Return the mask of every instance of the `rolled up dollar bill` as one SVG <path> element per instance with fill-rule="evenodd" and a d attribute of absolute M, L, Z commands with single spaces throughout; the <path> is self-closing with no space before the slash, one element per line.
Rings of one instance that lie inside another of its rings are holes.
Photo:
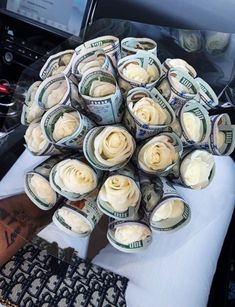
<path fill-rule="evenodd" d="M 91 49 L 89 49 L 79 53 L 76 56 L 73 60 L 72 65 L 72 73 L 76 76 L 78 80 L 81 80 L 83 74 L 90 69 L 98 68 L 104 70 L 108 71 L 114 75 L 115 77 L 115 73 L 110 59 L 105 53 L 102 49 L 98 50 L 95 48 Z"/>
<path fill-rule="evenodd" d="M 50 142 L 66 148 L 78 149 L 82 148 L 84 138 L 88 131 L 96 125 L 87 117 L 78 111 L 73 108 L 69 106 L 61 105 L 57 105 L 46 112 L 43 117 L 41 121 L 41 127 L 45 137 Z"/>
<path fill-rule="evenodd" d="M 208 151 L 214 155 L 229 155 L 234 151 L 235 147 L 235 125 L 232 125 L 231 122 L 229 115 L 225 113 L 221 114 L 210 116 L 210 118 L 212 126 L 211 133 L 209 138 L 206 142 L 202 144 L 198 144 L 198 147 L 206 149 Z"/>
<path fill-rule="evenodd" d="M 40 123 L 38 123 L 32 122 L 28 127 L 24 136 L 28 150 L 33 154 L 38 156 L 45 155 L 45 156 L 50 155 L 55 155 L 63 153 L 63 149 L 51 143 L 45 138 L 41 128 Z"/>
<path fill-rule="evenodd" d="M 188 205 L 184 200 L 177 192 L 173 186 L 166 178 L 160 177 L 154 177 L 150 178 L 142 175 L 140 177 L 142 196 L 142 204 L 149 219 L 151 228 L 158 231 L 174 231 L 179 229 L 190 221 L 190 209 Z"/>
<path fill-rule="evenodd" d="M 186 72 L 192 76 L 194 79 L 197 75 L 197 74 L 194 68 L 184 60 L 182 59 L 177 58 L 171 59 L 172 58 L 167 58 L 162 64 L 162 70 L 164 74 L 167 74 L 170 69 L 173 68 L 177 68 L 182 70 Z"/>
<path fill-rule="evenodd" d="M 24 125 L 28 125 L 33 121 L 39 121 L 42 116 L 44 112 L 38 105 L 35 100 L 36 91 L 41 83 L 41 81 L 36 81 L 30 86 L 27 92 L 24 104 L 22 109 L 21 118 L 21 123 Z"/>
<path fill-rule="evenodd" d="M 150 91 L 144 88 L 140 87 L 139 88 L 135 88 L 129 91 L 126 102 L 126 108 L 123 120 L 123 122 L 126 127 L 137 140 L 141 139 L 145 139 L 149 137 L 157 134 L 163 131 L 168 126 L 172 124 L 175 118 L 175 113 L 171 107 L 158 91 L 154 88 Z"/>
<path fill-rule="evenodd" d="M 140 87 L 144 87 L 150 90 L 154 87 L 160 77 L 162 72 L 161 68 L 161 64 L 156 56 L 147 51 L 138 51 L 136 54 L 124 57 L 118 63 L 118 81 L 120 88 L 124 95 L 127 95 L 127 93 L 131 88 Z"/>
<path fill-rule="evenodd" d="M 62 73 L 65 75 L 69 77 L 71 73 L 71 68 L 73 58 L 76 55 L 74 50 L 66 50 L 61 52 L 60 52 L 53 55 L 49 57 L 39 73 L 40 76 L 43 80 L 54 75 L 60 74 Z"/>
<path fill-rule="evenodd" d="M 157 43 L 153 40 L 148 38 L 144 38 L 126 37 L 128 38 L 124 38 L 121 42 L 121 51 L 122 57 L 123 57 L 134 54 L 140 50 L 144 50 L 152 53 L 155 55 L 157 55 Z"/>
<path fill-rule="evenodd" d="M 201 32 L 197 30 L 184 30 L 180 29 L 179 31 L 178 29 L 178 42 L 181 47 L 186 51 L 189 52 L 196 52 L 201 50 L 202 46 L 202 41 Z"/>
<path fill-rule="evenodd" d="M 199 102 L 208 110 L 217 106 L 219 102 L 218 103 L 218 98 L 217 96 L 213 90 L 204 80 L 200 78 L 196 78 L 195 80 L 199 85 L 199 95 L 200 99 Z"/>
<path fill-rule="evenodd" d="M 229 44 L 231 35 L 230 33 L 216 32 L 210 31 L 206 31 L 205 34 L 205 48 L 209 54 L 216 55 L 222 54 L 227 48 Z"/>
<path fill-rule="evenodd" d="M 79 84 L 79 91 L 86 104 L 89 116 L 99 125 L 106 124 L 120 123 L 123 115 L 123 109 L 124 109 L 122 96 L 119 88 L 115 79 L 111 73 L 98 69 L 92 69 L 94 70 L 89 70 L 84 74 L 80 83 Z"/>
<path fill-rule="evenodd" d="M 159 81 L 156 87 L 161 94 L 168 102 L 174 110 L 180 107 L 190 100 L 197 98 L 199 93 L 199 84 L 185 71 L 178 68 L 171 68 L 168 72 L 167 76 L 163 76 Z"/>
<path fill-rule="evenodd" d="M 111 245 L 112 245 L 117 249 L 123 252 L 132 253 L 137 253 L 146 249 L 152 242 L 152 234 L 147 217 L 141 213 L 138 219 L 134 219 L 136 220 L 120 221 L 111 218 L 109 224 L 108 228 L 107 237 Z"/>
<path fill-rule="evenodd" d="M 92 167 L 87 163 L 83 157 L 80 156 L 68 158 L 56 164 L 52 169 L 50 173 L 50 183 L 52 187 L 56 192 L 70 200 L 74 201 L 83 199 L 97 188 L 98 183 L 102 176 L 102 172 Z"/>
<path fill-rule="evenodd" d="M 96 196 L 94 192 L 92 197 L 88 199 L 85 198 L 81 200 L 77 201 L 68 201 L 64 203 L 62 207 L 55 212 L 53 218 L 53 222 L 61 229 L 67 233 L 71 235 L 79 237 L 83 237 L 88 236 L 92 232 L 96 225 L 99 221 L 102 215 L 102 213 L 98 208 L 95 200 Z"/>
<path fill-rule="evenodd" d="M 180 139 L 182 135 L 182 129 L 178 118 L 176 116 L 175 119 L 170 125 L 165 128 L 164 128 L 163 132 L 174 132 Z"/>
<path fill-rule="evenodd" d="M 214 158 L 212 154 L 205 150 L 193 149 L 195 150 L 189 150 L 185 152 L 179 164 L 179 179 L 173 179 L 174 182 L 192 189 L 199 190 L 207 187 L 213 179 L 215 171 L 215 163 Z"/>
<path fill-rule="evenodd" d="M 92 48 L 103 49 L 105 52 L 110 58 L 114 67 L 116 67 L 118 62 L 121 57 L 120 47 L 120 43 L 118 38 L 114 36 L 106 35 L 108 36 L 104 36 L 93 39 L 86 42 L 82 45 L 78 46 L 75 50 L 78 55 L 80 52 L 84 52 L 84 49 L 88 50 Z"/>
<path fill-rule="evenodd" d="M 134 159 L 139 169 L 148 174 L 166 176 L 170 173 L 182 154 L 183 150 L 182 143 L 178 136 L 174 133 L 164 132 L 147 140 L 137 146 L 137 149 L 134 155 Z"/>
<path fill-rule="evenodd" d="M 181 107 L 177 112 L 180 123 L 182 130 L 182 134 L 181 139 L 184 144 L 188 145 L 192 145 L 196 144 L 203 143 L 208 140 L 211 132 L 211 124 L 209 115 L 206 109 L 199 103 L 197 101 L 191 100 Z"/>
<path fill-rule="evenodd" d="M 52 168 L 55 164 L 59 162 L 62 158 L 60 155 L 55 157 L 51 157 L 37 166 L 33 171 L 27 172 L 24 178 L 24 188 L 25 192 L 32 202 L 38 207 L 43 210 L 50 210 L 57 202 L 61 200 L 61 196 L 54 191 L 50 185 L 49 180 L 49 175 Z"/>
<path fill-rule="evenodd" d="M 52 76 L 45 79 L 40 85 L 36 93 L 35 97 L 35 101 L 41 109 L 45 111 L 56 105 L 60 104 L 67 105 L 72 105 L 76 106 L 81 104 L 81 98 L 79 98 L 78 91 L 75 84 L 64 75 L 59 73 L 58 75 Z"/>
<path fill-rule="evenodd" d="M 97 204 L 100 210 L 105 214 L 116 219 L 121 220 L 131 219 L 136 217 L 138 211 L 141 198 L 141 193 L 139 187 L 139 180 L 137 175 L 133 167 L 129 164 L 123 168 L 111 173 L 110 174 L 102 185 L 97 198 Z"/>
<path fill-rule="evenodd" d="M 91 130 L 87 134 L 84 140 L 83 145 L 83 151 L 86 158 L 91 165 L 98 169 L 109 171 L 113 171 L 119 169 L 123 167 L 127 164 L 134 152 L 136 146 L 133 138 L 125 128 L 117 125 L 118 126 L 104 126 L 96 127 Z"/>

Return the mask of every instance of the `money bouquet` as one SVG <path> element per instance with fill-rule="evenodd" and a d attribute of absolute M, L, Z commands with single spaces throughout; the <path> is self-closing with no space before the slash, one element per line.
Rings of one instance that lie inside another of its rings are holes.
<path fill-rule="evenodd" d="M 66 50 L 50 57 L 40 71 L 41 81 L 37 81 L 29 87 L 23 108 L 21 122 L 28 127 L 25 134 L 26 147 L 35 155 L 44 155 L 49 156 L 47 160 L 25 175 L 25 191 L 34 204 L 43 210 L 49 210 L 58 203 L 60 204 L 53 217 L 54 223 L 64 231 L 74 236 L 83 237 L 91 233 L 103 214 L 110 217 L 107 233 L 107 238 L 114 247 L 125 252 L 136 252 L 146 249 L 152 243 L 152 231 L 175 231 L 187 224 L 190 220 L 190 206 L 175 190 L 173 183 L 193 189 L 202 189 L 207 187 L 213 179 L 215 171 L 214 155 L 230 155 L 235 147 L 235 129 L 226 113 L 209 117 L 208 111 L 218 105 L 218 99 L 212 88 L 200 78 L 194 68 L 182 59 L 166 59 L 162 64 L 157 57 L 157 43 L 147 38 L 126 38 L 120 43 L 118 38 L 111 36 L 103 36 L 87 42 L 73 50 Z"/>

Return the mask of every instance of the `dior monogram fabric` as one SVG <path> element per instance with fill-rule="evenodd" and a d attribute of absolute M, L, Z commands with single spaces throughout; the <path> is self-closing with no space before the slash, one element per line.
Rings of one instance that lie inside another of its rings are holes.
<path fill-rule="evenodd" d="M 65 274 L 55 274 L 52 269 L 52 265 L 54 258 L 44 249 L 42 250 L 32 243 L 28 243 L 25 247 L 18 252 L 5 266 L 0 269 L 0 298 L 20 307 L 63 307 L 67 306 L 90 307 L 122 307 L 126 306 L 125 297 L 125 293 L 128 282 L 128 279 L 103 269 L 74 255 L 73 255 L 69 265 L 60 260 L 56 260 L 56 264 L 58 268 L 66 266 Z"/>

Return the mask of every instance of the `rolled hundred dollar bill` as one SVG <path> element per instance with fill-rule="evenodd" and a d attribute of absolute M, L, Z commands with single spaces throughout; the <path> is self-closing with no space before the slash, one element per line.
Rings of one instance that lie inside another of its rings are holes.
<path fill-rule="evenodd" d="M 152 242 L 152 234 L 147 217 L 141 213 L 139 217 L 134 220 L 120 221 L 110 218 L 110 220 L 108 228 L 107 237 L 111 245 L 113 245 L 117 249 L 123 252 L 132 253 L 137 253 L 146 249 Z"/>
<path fill-rule="evenodd" d="M 123 99 L 119 88 L 115 79 L 111 73 L 98 69 L 94 69 L 92 70 L 88 70 L 83 76 L 79 85 L 79 91 L 86 104 L 89 116 L 99 125 L 106 124 L 120 123 L 123 115 Z"/>
<path fill-rule="evenodd" d="M 182 29 L 178 30 L 178 42 L 179 44 L 185 51 L 190 52 L 195 52 L 199 51 L 202 47 L 202 39 L 201 32 L 197 30 L 180 30 Z"/>
<path fill-rule="evenodd" d="M 45 138 L 41 128 L 40 123 L 38 123 L 32 122 L 28 127 L 24 136 L 28 150 L 33 154 L 38 156 L 45 155 L 45 156 L 49 155 L 53 155 L 60 154 L 63 150 L 62 148 L 55 145 L 51 143 Z"/>
<path fill-rule="evenodd" d="M 196 149 L 194 150 L 189 150 L 185 152 L 180 162 L 179 167 L 179 178 L 174 180 L 174 182 L 192 189 L 199 190 L 207 187 L 213 179 L 215 171 L 215 163 L 213 155 L 207 151 L 203 150 Z"/>
<path fill-rule="evenodd" d="M 35 100 L 38 105 L 41 109 L 45 111 L 49 109 L 58 104 L 79 106 L 81 102 L 81 98 L 79 98 L 78 91 L 75 84 L 64 75 L 62 73 L 57 75 L 53 76 L 47 78 L 40 84 L 35 96 Z"/>
<path fill-rule="evenodd" d="M 190 209 L 187 203 L 182 199 L 173 186 L 166 178 L 160 177 L 154 177 L 150 178 L 142 175 L 140 177 L 142 196 L 142 204 L 149 219 L 151 228 L 158 231 L 173 231 L 177 230 L 188 223 L 190 220 Z"/>
<path fill-rule="evenodd" d="M 121 51 L 122 57 L 123 57 L 134 54 L 140 50 L 144 50 L 152 53 L 155 55 L 157 55 L 157 43 L 153 40 L 148 38 L 144 38 L 126 37 L 128 38 L 124 38 L 121 42 Z"/>
<path fill-rule="evenodd" d="M 137 149 L 134 156 L 134 160 L 136 163 L 139 169 L 148 174 L 166 176 L 170 173 L 182 154 L 183 150 L 182 142 L 176 134 L 172 133 L 164 132 L 145 141 L 137 146 Z"/>
<path fill-rule="evenodd" d="M 123 122 L 126 127 L 137 140 L 144 139 L 157 134 L 162 131 L 168 126 L 172 124 L 175 119 L 175 113 L 171 107 L 163 97 L 155 88 L 150 91 L 144 88 L 140 87 L 139 88 L 135 88 L 129 91 L 126 102 L 126 108 L 123 120 Z"/>
<path fill-rule="evenodd" d="M 71 73 L 72 63 L 72 61 L 76 54 L 74 50 L 67 50 L 60 52 L 50 56 L 42 68 L 39 74 L 41 78 L 43 80 L 54 75 L 63 73 L 65 75 L 69 77 Z"/>
<path fill-rule="evenodd" d="M 210 118 L 212 126 L 211 133 L 209 138 L 205 143 L 197 145 L 199 146 L 197 147 L 203 148 L 210 152 L 214 155 L 229 155 L 234 151 L 235 147 L 235 125 L 232 125 L 231 122 L 229 115 L 225 113 L 222 114 L 210 116 Z"/>
<path fill-rule="evenodd" d="M 161 78 L 156 86 L 157 89 L 173 108 L 176 109 L 180 107 L 188 101 L 194 99 L 198 97 L 199 89 L 199 84 L 185 71 L 181 69 L 177 68 L 172 68 L 168 71 L 167 75 Z"/>
<path fill-rule="evenodd" d="M 104 70 L 108 71 L 114 75 L 115 77 L 115 72 L 112 64 L 110 59 L 102 49 L 100 49 L 92 48 L 79 53 L 76 56 L 73 60 L 72 65 L 72 73 L 76 76 L 78 80 L 81 80 L 83 74 L 90 69 L 98 68 Z"/>
<path fill-rule="evenodd" d="M 108 55 L 111 60 L 114 67 L 116 67 L 118 62 L 121 57 L 120 47 L 120 43 L 118 38 L 114 36 L 106 35 L 108 36 L 104 36 L 93 39 L 86 42 L 82 45 L 78 46 L 75 50 L 77 54 L 78 54 L 85 51 L 83 50 L 88 50 L 92 48 L 102 49 Z"/>
<path fill-rule="evenodd" d="M 208 110 L 217 106 L 219 102 L 218 103 L 218 98 L 214 91 L 213 90 L 204 80 L 200 78 L 196 78 L 195 80 L 199 85 L 199 102 Z"/>
<path fill-rule="evenodd" d="M 103 213 L 98 209 L 94 195 L 93 198 L 85 199 L 87 198 L 77 201 L 68 201 L 64 203 L 62 207 L 55 212 L 53 216 L 53 221 L 56 225 L 58 227 L 67 233 L 74 236 L 80 237 L 84 237 L 90 235 L 96 225 L 99 221 Z"/>
<path fill-rule="evenodd" d="M 21 118 L 21 123 L 24 125 L 29 125 L 32 121 L 36 121 L 40 119 L 42 116 L 44 112 L 38 105 L 35 100 L 36 91 L 41 83 L 41 81 L 36 81 L 30 86 L 27 92 L 24 104 L 22 109 Z"/>
<path fill-rule="evenodd" d="M 96 169 L 91 167 L 82 156 L 73 156 L 62 161 L 56 164 L 52 169 L 50 173 L 50 183 L 52 187 L 56 192 L 70 200 L 75 201 L 82 199 L 88 195 L 97 188 L 99 180 L 102 178 L 102 172 Z"/>
<path fill-rule="evenodd" d="M 182 59 L 177 58 L 171 59 L 172 58 L 167 58 L 162 64 L 162 68 L 163 74 L 167 74 L 170 69 L 173 68 L 180 69 L 191 75 L 194 79 L 197 75 L 197 73 L 193 67 L 184 60 Z"/>
<path fill-rule="evenodd" d="M 119 169 L 123 167 L 127 164 L 134 152 L 136 146 L 133 138 L 125 128 L 117 125 L 118 126 L 106 126 L 96 127 L 91 130 L 87 134 L 84 140 L 83 145 L 83 151 L 86 158 L 91 165 L 98 169 L 109 171 L 113 171 Z"/>
<path fill-rule="evenodd" d="M 97 203 L 100 210 L 105 214 L 116 219 L 121 220 L 136 218 L 141 198 L 141 194 L 139 186 L 139 180 L 137 175 L 132 165 L 129 164 L 120 169 L 117 171 L 110 173 L 101 187 L 97 199 Z"/>
<path fill-rule="evenodd" d="M 50 210 L 60 199 L 61 201 L 61 196 L 54 191 L 51 186 L 49 182 L 49 175 L 52 168 L 56 163 L 62 159 L 61 155 L 55 157 L 51 157 L 39 165 L 32 171 L 25 174 L 24 181 L 24 188 L 25 192 L 32 202 L 38 207 L 43 210 Z"/>
<path fill-rule="evenodd" d="M 191 100 L 181 107 L 177 112 L 180 123 L 182 130 L 182 134 L 181 139 L 184 145 L 185 144 L 191 145 L 195 144 L 202 143 L 208 140 L 211 132 L 211 124 L 209 115 L 206 109 L 199 103 L 197 101 Z"/>
<path fill-rule="evenodd" d="M 156 56 L 147 51 L 138 51 L 136 54 L 124 57 L 118 63 L 118 83 L 120 88 L 124 95 L 126 95 L 128 91 L 132 88 L 139 87 L 144 87 L 150 90 L 153 88 L 160 77 L 162 72 L 161 68 L 161 64 Z"/>
<path fill-rule="evenodd" d="M 49 142 L 54 143 L 60 146 L 74 149 L 78 149 L 82 148 L 84 138 L 86 134 L 89 130 L 96 125 L 87 117 L 78 111 L 73 108 L 69 106 L 61 105 L 57 105 L 46 112 L 43 117 L 41 121 L 41 125 L 44 135 Z"/>

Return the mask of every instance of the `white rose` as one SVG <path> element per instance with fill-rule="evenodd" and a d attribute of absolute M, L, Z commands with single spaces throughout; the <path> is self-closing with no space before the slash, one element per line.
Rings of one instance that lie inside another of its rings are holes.
<path fill-rule="evenodd" d="M 34 174 L 30 179 L 30 187 L 33 192 L 37 198 L 46 204 L 55 204 L 56 200 L 56 194 L 54 190 L 51 187 L 49 183 L 45 178 L 40 175 L 36 174 Z"/>
<path fill-rule="evenodd" d="M 209 183 L 209 179 L 210 175 L 215 163 L 214 160 L 213 155 L 203 150 L 194 150 L 194 151 L 185 157 L 182 162 L 180 168 L 180 172 L 183 182 L 188 186 L 189 186 L 194 189 L 201 189 L 206 187 Z"/>
<path fill-rule="evenodd" d="M 40 123 L 31 123 L 27 129 L 24 137 L 27 145 L 30 151 L 36 153 L 40 152 L 43 148 L 49 144 L 47 140 L 46 140 L 44 136 L 41 128 Z"/>
<path fill-rule="evenodd" d="M 55 183 L 63 190 L 67 192 L 81 194 L 85 194 L 93 190 L 97 187 L 97 178 L 95 173 L 91 167 L 82 162 L 75 159 L 67 159 L 62 161 L 57 164 L 56 171 L 54 179 Z"/>
<path fill-rule="evenodd" d="M 194 68 L 185 61 L 181 59 L 176 58 L 174 59 L 166 59 L 168 60 L 167 63 L 168 64 L 170 68 L 178 68 L 190 74 L 191 76 L 196 77 L 197 74 Z"/>
<path fill-rule="evenodd" d="M 83 218 L 80 217 L 76 214 L 64 208 L 60 208 L 58 211 L 58 215 L 62 217 L 66 224 L 70 226 L 72 231 L 76 232 L 77 233 L 81 233 L 81 234 L 89 232 L 91 229 L 91 227 L 85 222 Z"/>
<path fill-rule="evenodd" d="M 139 65 L 140 64 L 136 62 L 132 62 L 124 66 L 122 73 L 125 77 L 130 80 L 139 82 L 144 83 L 149 83 L 154 81 L 159 78 L 159 74 L 156 68 L 152 65 L 148 65 L 147 68 L 148 69 L 145 69 Z"/>
<path fill-rule="evenodd" d="M 94 80 L 91 85 L 89 93 L 90 98 L 91 97 L 103 97 L 108 96 L 114 94 L 115 94 L 116 90 L 116 86 L 114 84 L 107 82 L 96 80 Z"/>
<path fill-rule="evenodd" d="M 67 112 L 60 116 L 59 118 L 56 122 L 54 126 L 53 134 L 53 138 L 56 142 L 64 138 L 73 134 L 79 127 L 80 123 L 79 116 L 77 112 L 71 112 L 67 113 Z"/>
<path fill-rule="evenodd" d="M 225 143 L 225 133 L 221 131 L 218 130 L 215 135 L 217 148 L 220 150 Z"/>
<path fill-rule="evenodd" d="M 140 192 L 138 187 L 134 181 L 134 180 L 126 176 L 118 175 L 113 175 L 115 176 L 110 176 L 105 182 L 102 187 L 99 193 L 99 198 L 104 201 L 109 203 L 113 209 L 117 212 L 124 212 L 130 207 L 135 207 L 140 197 Z"/>
<path fill-rule="evenodd" d="M 198 51 L 201 47 L 201 35 L 198 31 L 186 30 L 180 30 L 179 33 L 179 40 L 181 47 L 187 51 L 192 52 Z"/>
<path fill-rule="evenodd" d="M 138 156 L 138 161 L 140 166 L 144 171 L 151 172 L 159 171 L 164 170 L 169 166 L 175 163 L 178 158 L 178 154 L 175 149 L 171 142 L 170 138 L 167 136 L 161 135 L 163 136 L 157 136 L 153 138 L 144 145 L 140 150 Z"/>
<path fill-rule="evenodd" d="M 31 91 L 28 103 L 28 107 L 27 118 L 28 123 L 30 123 L 34 120 L 39 118 L 43 115 L 44 111 L 39 107 L 35 101 L 35 98 L 36 92 L 41 82 L 36 82 L 37 85 L 33 86 L 32 90 Z"/>
<path fill-rule="evenodd" d="M 179 200 L 175 200 L 173 199 L 167 201 L 155 211 L 152 217 L 152 221 L 155 222 L 156 222 L 169 218 L 176 218 L 181 215 L 182 215 L 184 209 L 184 205 L 183 201 Z"/>
<path fill-rule="evenodd" d="M 214 32 L 206 32 L 206 41 L 205 48 L 211 53 L 222 52 L 226 47 L 228 45 L 231 34 L 230 33 Z"/>
<path fill-rule="evenodd" d="M 191 112 L 185 112 L 183 115 L 183 124 L 185 128 L 186 132 L 191 140 L 195 142 L 200 142 L 202 138 L 203 134 L 203 124 L 201 120 L 201 119 Z"/>
<path fill-rule="evenodd" d="M 134 115 L 142 122 L 145 124 L 156 125 L 160 125 L 165 124 L 165 123 L 167 119 L 167 115 L 163 108 L 159 105 L 152 99 L 151 98 L 143 97 L 137 103 L 133 104 L 133 102 L 130 102 L 129 106 Z"/>
<path fill-rule="evenodd" d="M 112 126 L 108 126 L 101 131 L 95 138 L 94 143 L 94 153 L 97 160 L 102 164 L 106 166 L 113 166 L 128 160 L 132 155 L 135 149 L 135 145 L 134 141 L 132 137 L 125 129 L 118 127 Z"/>
<path fill-rule="evenodd" d="M 105 55 L 104 57 L 101 53 L 100 55 L 97 55 L 96 59 L 86 62 L 84 62 L 80 63 L 78 67 L 78 71 L 82 74 L 83 74 L 88 70 L 92 68 L 101 68 L 103 65 L 105 61 Z"/>
<path fill-rule="evenodd" d="M 46 105 L 49 109 L 50 108 L 57 104 L 61 101 L 65 94 L 67 90 L 67 85 L 66 80 L 64 80 L 56 83 L 55 87 L 52 89 L 47 98 L 47 102 Z"/>
<path fill-rule="evenodd" d="M 72 53 L 67 53 L 69 54 L 64 54 L 60 59 L 60 64 L 67 66 L 69 63 L 73 55 Z"/>
<path fill-rule="evenodd" d="M 126 224 L 119 226 L 115 229 L 115 239 L 118 243 L 126 245 L 128 245 L 137 241 L 143 240 L 149 236 L 151 235 L 151 234 L 150 230 L 146 227 L 139 224 L 139 225 L 134 224 L 130 225 L 124 225 Z"/>

